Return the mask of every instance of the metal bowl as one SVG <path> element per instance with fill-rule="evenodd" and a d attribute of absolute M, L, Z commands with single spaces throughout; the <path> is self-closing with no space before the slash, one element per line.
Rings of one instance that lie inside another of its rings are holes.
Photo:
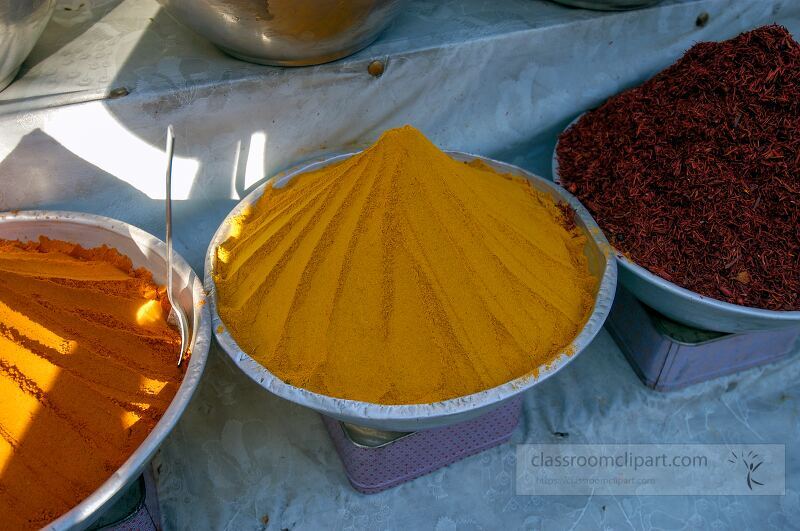
<path fill-rule="evenodd" d="M 616 11 L 637 9 L 652 6 L 660 2 L 662 0 L 551 0 L 570 7 L 604 11 Z"/>
<path fill-rule="evenodd" d="M 480 159 L 497 171 L 527 178 L 536 189 L 549 195 L 558 201 L 568 203 L 575 213 L 577 226 L 587 237 L 585 251 L 591 273 L 599 280 L 593 312 L 581 332 L 565 350 L 572 351 L 572 355 L 562 353 L 549 367 L 541 367 L 538 376 L 526 375 L 494 388 L 473 394 L 435 403 L 407 405 L 385 405 L 330 397 L 287 384 L 241 350 L 219 316 L 216 298 L 216 288 L 213 278 L 217 247 L 228 238 L 231 218 L 258 201 L 267 185 L 274 182 L 278 188 L 296 176 L 344 160 L 355 153 L 340 155 L 317 162 L 297 167 L 274 177 L 259 186 L 243 199 L 229 214 L 217 230 L 210 244 L 205 263 L 205 285 L 211 307 L 212 320 L 217 340 L 236 365 L 260 386 L 281 397 L 348 423 L 384 431 L 408 432 L 444 426 L 471 419 L 499 406 L 508 400 L 555 374 L 585 349 L 601 328 L 610 310 L 615 292 L 617 271 L 612 249 L 588 212 L 578 201 L 561 187 L 517 167 L 480 156 L 450 151 L 450 155 L 455 159 L 465 161 Z"/>
<path fill-rule="evenodd" d="M 775 329 L 800 325 L 800 311 L 778 311 L 755 308 L 729 303 L 696 293 L 664 279 L 635 263 L 621 253 L 616 252 L 617 260 L 620 264 L 619 277 L 620 283 L 638 299 L 657 311 L 675 321 L 690 326 L 706 330 L 730 333 L 737 333 Z M 555 182 L 560 182 L 557 154 L 558 142 L 552 155 L 552 174 Z M 584 115 L 581 114 L 567 126 L 566 130 L 572 126 Z"/>
<path fill-rule="evenodd" d="M 182 382 L 169 407 L 151 432 L 120 468 L 89 496 L 72 509 L 44 528 L 50 530 L 81 529 L 90 526 L 140 474 L 162 442 L 175 426 L 197 387 L 205 366 L 210 342 L 210 316 L 205 304 L 205 295 L 201 282 L 184 259 L 175 253 L 173 266 L 179 292 L 178 301 L 190 318 L 190 344 L 192 353 Z M 144 267 L 151 271 L 157 284 L 166 284 L 166 247 L 163 242 L 146 232 L 123 222 L 104 217 L 80 213 L 53 211 L 24 211 L 0 214 L 0 238 L 9 239 L 35 240 L 41 235 L 77 243 L 87 248 L 106 244 L 114 247 L 131 259 L 135 267 Z"/>
<path fill-rule="evenodd" d="M 245 61 L 278 66 L 299 66 L 325 63 L 347 56 L 369 45 L 388 25 L 404 4 L 403 0 L 158 0 L 173 17 L 211 41 L 227 53 Z"/>
<path fill-rule="evenodd" d="M 36 43 L 55 10 L 56 0 L 0 0 L 0 91 L 10 84 L 16 75 L 21 65 Z"/>

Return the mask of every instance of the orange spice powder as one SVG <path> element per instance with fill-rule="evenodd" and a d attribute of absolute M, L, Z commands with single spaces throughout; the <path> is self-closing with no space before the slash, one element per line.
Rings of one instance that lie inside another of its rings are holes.
<path fill-rule="evenodd" d="M 598 279 L 590 272 L 584 249 L 587 237 L 576 227 L 571 213 L 524 178 L 498 172 L 480 160 L 466 164 L 449 157 L 412 126 L 386 131 L 373 146 L 343 161 L 297 176 L 283 186 L 268 186 L 258 203 L 230 221 L 230 237 L 216 249 L 215 279 L 219 312 L 228 331 L 244 351 L 285 382 L 324 395 L 381 404 L 422 404 L 451 399 L 493 388 L 545 368 L 567 352 L 594 308 Z"/>
<path fill-rule="evenodd" d="M 149 271 L 133 268 L 130 260 L 114 249 L 104 246 L 87 250 L 76 244 L 41 237 L 38 242 L 0 241 L 0 528 L 19 529 L 39 528 L 63 514 L 98 488 L 135 450 L 157 423 L 177 391 L 183 372 L 175 365 L 180 343 L 180 333 L 165 320 L 169 310 L 164 291 L 155 284 Z"/>

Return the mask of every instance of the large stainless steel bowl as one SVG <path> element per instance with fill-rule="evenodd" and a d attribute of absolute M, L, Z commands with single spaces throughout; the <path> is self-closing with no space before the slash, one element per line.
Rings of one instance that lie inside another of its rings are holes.
<path fill-rule="evenodd" d="M 386 28 L 406 0 L 158 0 L 171 15 L 233 56 L 247 61 L 277 66 L 301 66 L 329 62 L 351 54 L 367 46 Z"/>
<path fill-rule="evenodd" d="M 777 311 L 748 307 L 725 302 L 693 292 L 654 274 L 632 261 L 621 253 L 617 252 L 617 260 L 620 264 L 619 277 L 620 283 L 638 299 L 662 314 L 682 324 L 706 330 L 731 333 L 776 329 L 800 325 L 800 311 Z M 552 172 L 555 183 L 560 181 L 557 153 L 557 143 L 552 156 Z M 567 130 L 580 119 L 582 113 L 567 126 Z"/>
<path fill-rule="evenodd" d="M 4 89 L 15 77 L 21 65 L 34 46 L 54 12 L 56 0 L 0 0 L 0 90 Z"/>
<path fill-rule="evenodd" d="M 183 258 L 174 253 L 173 271 L 179 291 L 178 302 L 189 317 L 191 354 L 183 380 L 169 407 L 151 432 L 129 458 L 95 491 L 75 507 L 44 528 L 50 530 L 82 529 L 92 524 L 140 474 L 162 442 L 175 426 L 197 387 L 205 366 L 210 342 L 210 319 L 201 282 Z M 9 239 L 35 240 L 41 235 L 81 244 L 85 247 L 94 247 L 104 244 L 114 247 L 131 259 L 135 267 L 144 267 L 151 271 L 155 282 L 166 285 L 166 247 L 163 242 L 144 231 L 123 222 L 104 217 L 80 213 L 49 211 L 23 211 L 15 213 L 0 213 L 0 238 Z"/>
<path fill-rule="evenodd" d="M 298 175 L 341 161 L 353 155 L 353 153 L 332 157 L 319 162 L 304 165 L 274 177 L 256 188 L 235 207 L 218 228 L 210 244 L 205 263 L 205 285 L 211 307 L 213 325 L 218 342 L 238 367 L 261 387 L 281 397 L 348 423 L 384 431 L 406 432 L 445 426 L 474 418 L 497 407 L 548 378 L 560 370 L 584 350 L 602 327 L 611 307 L 615 293 L 617 271 L 612 249 L 587 210 L 572 196 L 558 185 L 514 166 L 480 156 L 457 152 L 448 152 L 453 158 L 465 161 L 479 159 L 498 171 L 527 178 L 536 189 L 549 195 L 559 202 L 567 203 L 575 212 L 576 225 L 586 235 L 587 243 L 584 249 L 591 273 L 599 280 L 594 308 L 590 317 L 580 333 L 549 367 L 541 367 L 538 376 L 526 375 L 489 390 L 435 403 L 408 405 L 385 405 L 330 397 L 287 384 L 244 352 L 229 333 L 218 312 L 213 274 L 217 247 L 228 238 L 232 218 L 259 200 L 268 184 L 273 183 L 279 187 Z"/>
<path fill-rule="evenodd" d="M 552 1 L 572 7 L 587 9 L 606 11 L 616 11 L 645 8 L 656 4 L 662 0 L 552 0 Z"/>

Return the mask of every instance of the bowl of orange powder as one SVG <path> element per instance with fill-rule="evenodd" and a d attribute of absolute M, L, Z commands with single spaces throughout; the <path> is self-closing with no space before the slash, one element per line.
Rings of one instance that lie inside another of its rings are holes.
<path fill-rule="evenodd" d="M 0 214 L 0 404 L 0 494 L 0 528 L 27 529 L 65 529 L 88 527 L 140 473 L 181 416 L 197 386 L 206 362 L 210 339 L 210 319 L 201 282 L 181 256 L 174 256 L 173 279 L 178 287 L 178 301 L 190 319 L 189 359 L 177 366 L 181 334 L 169 318 L 170 307 L 163 287 L 167 281 L 166 245 L 152 235 L 125 223 L 100 216 L 67 212 L 26 211 Z"/>
<path fill-rule="evenodd" d="M 556 373 L 579 354 L 600 330 L 610 308 L 616 286 L 616 267 L 611 248 L 587 211 L 561 187 L 508 164 L 465 153 L 443 152 L 414 128 L 407 126 L 385 132 L 376 143 L 363 151 L 305 165 L 269 180 L 241 201 L 217 230 L 206 258 L 205 279 L 216 337 L 225 351 L 243 371 L 266 390 L 341 421 L 387 431 L 414 431 L 463 422 L 495 408 Z"/>

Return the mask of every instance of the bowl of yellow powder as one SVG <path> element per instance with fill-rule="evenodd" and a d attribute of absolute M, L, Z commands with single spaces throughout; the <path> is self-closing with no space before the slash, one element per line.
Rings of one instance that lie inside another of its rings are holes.
<path fill-rule="evenodd" d="M 179 330 L 169 319 L 170 308 L 164 288 L 167 278 L 166 247 L 159 239 L 135 227 L 108 218 L 79 213 L 30 211 L 0 214 L 0 405 L 0 519 L 0 529 L 67 529 L 88 527 L 139 474 L 179 419 L 196 388 L 204 368 L 210 342 L 211 325 L 202 284 L 182 257 L 174 256 L 173 278 L 178 286 L 178 302 L 187 314 L 191 328 L 189 360 L 177 365 L 180 342 Z"/>
<path fill-rule="evenodd" d="M 473 155 L 442 151 L 415 129 L 409 126 L 387 131 L 368 149 L 297 168 L 267 181 L 242 200 L 221 225 L 210 244 L 204 275 L 217 339 L 235 363 L 257 383 L 273 393 L 344 421 L 384 430 L 413 431 L 467 420 L 498 405 L 555 373 L 584 349 L 601 327 L 611 306 L 616 283 L 616 268 L 611 249 L 599 228 L 578 201 L 557 185 L 512 166 Z"/>

